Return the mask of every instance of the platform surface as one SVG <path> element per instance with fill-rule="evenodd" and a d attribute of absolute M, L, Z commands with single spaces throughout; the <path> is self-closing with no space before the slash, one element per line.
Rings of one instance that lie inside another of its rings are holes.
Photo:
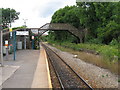
<path fill-rule="evenodd" d="M 10 66 L 15 67 L 13 66 L 18 66 L 20 67 L 16 70 L 17 71 L 13 73 L 9 78 L 10 79 L 8 79 L 3 83 L 2 88 L 31 88 L 31 87 L 33 80 L 34 75 L 38 61 L 40 53 L 40 51 L 38 50 L 19 50 L 21 51 L 17 51 L 16 57 L 16 61 L 13 60 L 13 55 L 11 55 L 13 54 L 9 55 L 9 59 L 8 61 L 4 61 L 4 64 Z M 7 68 L 6 69 L 7 71 Z"/>
<path fill-rule="evenodd" d="M 46 53 L 43 47 L 42 46 L 40 50 L 23 50 L 17 51 L 17 54 L 16 61 L 13 60 L 13 54 L 9 55 L 9 60 L 5 61 L 4 62 L 4 63 L 6 67 L 4 67 L 4 71 L 8 72 L 3 74 L 8 78 L 3 81 L 5 82 L 1 82 L 2 86 L 2 88 L 52 88 L 50 76 L 48 63 Z M 2 78 L 3 79 L 4 79 L 3 75 Z M 2 71 L 3 73 L 3 70 Z"/>
<path fill-rule="evenodd" d="M 40 52 L 40 56 L 38 62 L 38 63 L 34 77 L 33 83 L 31 88 L 52 88 L 50 76 L 48 63 L 46 53 L 43 47 L 41 47 Z"/>
<path fill-rule="evenodd" d="M 4 67 L 0 67 L 0 90 L 2 88 L 2 84 L 12 76 L 19 67 L 20 66 L 12 66 L 8 65 L 10 66 L 6 65 Z"/>

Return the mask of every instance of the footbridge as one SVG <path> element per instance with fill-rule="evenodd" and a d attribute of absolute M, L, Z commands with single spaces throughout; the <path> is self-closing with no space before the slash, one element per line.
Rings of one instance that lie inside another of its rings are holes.
<path fill-rule="evenodd" d="M 46 23 L 46 24 L 42 26 L 39 28 L 25 28 L 13 30 L 13 32 L 18 31 L 22 31 L 20 30 L 25 31 L 29 31 L 30 35 L 31 35 L 32 32 L 34 35 L 39 35 L 40 36 L 44 34 L 45 32 L 50 31 L 59 31 L 57 30 L 61 31 L 59 30 L 63 31 L 67 31 L 74 35 L 75 36 L 80 40 L 80 43 L 82 43 L 82 40 L 84 36 L 84 31 L 86 31 L 82 28 L 80 28 L 78 29 L 70 24 L 66 23 Z M 10 33 L 9 30 L 4 30 L 3 33 L 3 35 L 9 34 Z"/>
<path fill-rule="evenodd" d="M 64 31 L 68 31 L 69 32 L 78 38 L 79 38 L 79 39 L 82 44 L 83 33 L 84 29 L 82 28 L 78 29 L 75 27 L 67 23 L 66 24 L 64 23 L 46 23 L 46 24 L 42 26 L 39 28 L 28 28 L 28 29 L 33 31 L 36 30 L 37 31 L 38 29 L 38 35 L 40 36 L 46 32 L 49 31 L 59 31 L 57 30 L 61 31 L 59 30 Z"/>

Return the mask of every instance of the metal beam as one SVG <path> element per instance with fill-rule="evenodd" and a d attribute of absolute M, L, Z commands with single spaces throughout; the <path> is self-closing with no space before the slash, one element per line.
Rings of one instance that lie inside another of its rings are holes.
<path fill-rule="evenodd" d="M 11 32 L 6 30 L 6 32 L 3 32 L 3 35 L 9 34 Z M 22 29 L 15 29 L 17 30 L 13 30 L 12 32 L 18 31 Z"/>
<path fill-rule="evenodd" d="M 52 30 L 50 31 L 56 31 L 61 30 L 65 31 L 66 30 L 70 32 L 76 36 L 80 39 L 80 42 L 82 42 L 82 39 L 84 35 L 84 31 L 83 33 L 84 29 L 82 28 L 79 29 L 79 30 L 75 27 L 67 23 L 46 23 L 46 24 L 40 27 L 41 28 L 23 28 L 21 29 L 31 30 L 32 29 L 32 30 L 36 29 L 34 30 L 38 29 L 38 31 L 45 31 L 38 35 L 42 35 L 44 32 Z M 2 34 L 4 35 L 10 33 L 9 31 L 6 31 Z M 13 33 L 15 31 L 22 30 L 20 29 L 15 29 L 17 30 L 13 30 Z"/>

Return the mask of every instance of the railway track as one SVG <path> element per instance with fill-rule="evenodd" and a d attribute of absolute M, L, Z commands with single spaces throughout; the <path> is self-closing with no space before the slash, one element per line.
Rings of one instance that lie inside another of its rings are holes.
<path fill-rule="evenodd" d="M 93 90 L 93 88 L 80 76 L 67 64 L 64 60 L 51 49 L 44 44 L 41 45 L 45 48 L 45 49 L 47 53 L 48 57 L 49 61 L 50 59 L 51 64 L 53 67 L 59 82 L 62 89 L 64 90 L 70 88 L 71 90 L 71 88 L 76 90 L 77 89 L 82 89 L 80 88 L 84 89 Z"/>

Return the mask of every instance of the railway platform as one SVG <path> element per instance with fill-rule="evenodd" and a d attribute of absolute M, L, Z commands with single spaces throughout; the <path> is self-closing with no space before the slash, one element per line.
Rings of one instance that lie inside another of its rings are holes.
<path fill-rule="evenodd" d="M 52 88 L 51 80 L 50 77 L 50 73 L 47 59 L 46 53 L 43 47 L 41 45 L 40 49 L 41 47 L 40 51 L 40 55 L 37 66 L 34 77 L 32 85 L 31 89 L 32 88 Z"/>
<path fill-rule="evenodd" d="M 13 55 L 11 54 L 8 56 L 9 60 L 5 61 L 4 62 L 4 67 L 0 67 L 0 76 L 2 79 L 2 80 L 0 79 L 1 85 L 0 85 L 1 87 L 0 88 L 52 88 L 51 81 L 50 77 L 48 64 L 47 60 L 46 53 L 43 47 L 42 46 L 40 50 L 23 50 L 17 51 L 17 57 L 15 61 L 11 58 L 13 58 Z"/>

